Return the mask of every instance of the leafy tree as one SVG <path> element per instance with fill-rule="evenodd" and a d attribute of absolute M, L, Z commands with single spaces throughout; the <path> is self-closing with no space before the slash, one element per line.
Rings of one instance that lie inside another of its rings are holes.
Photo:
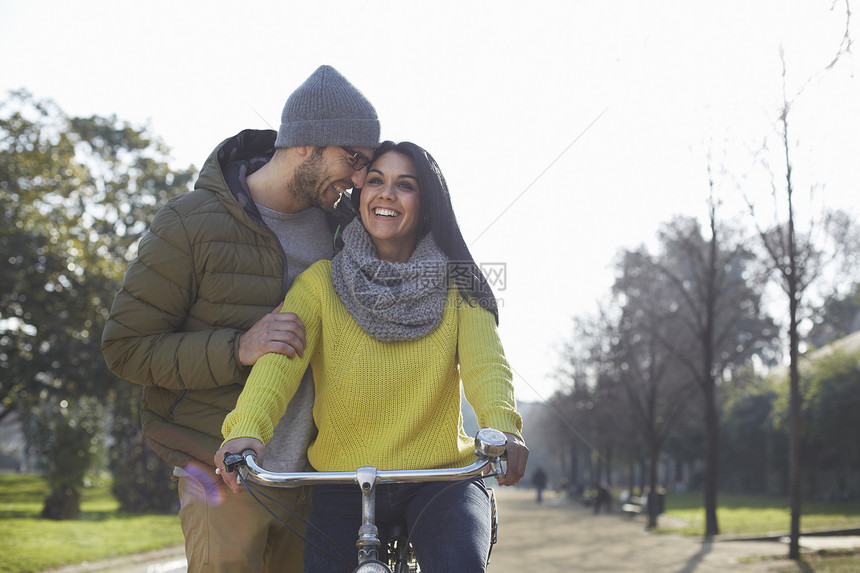
<path fill-rule="evenodd" d="M 37 452 L 37 465 L 45 477 L 51 491 L 44 504 L 41 517 L 57 520 L 78 518 L 80 514 L 80 493 L 87 473 L 104 444 L 104 405 L 95 397 L 80 397 L 71 402 L 52 398 L 41 403 L 28 413 L 25 426 L 29 447 Z"/>
<path fill-rule="evenodd" d="M 814 360 L 805 376 L 804 410 L 806 451 L 815 456 L 815 463 L 807 464 L 819 471 L 827 469 L 837 476 L 836 485 L 828 486 L 829 492 L 816 492 L 821 497 L 841 501 L 860 494 L 857 484 L 857 475 L 860 470 L 860 420 L 856 414 L 860 409 L 860 353 L 850 354 L 838 351 Z"/>
<path fill-rule="evenodd" d="M 68 117 L 52 101 L 37 101 L 27 91 L 12 91 L 0 105 L 0 203 L 3 218 L 0 227 L 0 369 L 0 419 L 17 410 L 22 418 L 51 416 L 46 403 L 66 403 L 75 406 L 64 409 L 71 420 L 85 412 L 76 405 L 93 405 L 84 396 L 94 396 L 107 401 L 116 381 L 104 364 L 100 344 L 103 325 L 126 264 L 134 256 L 133 248 L 157 208 L 176 193 L 187 189 L 194 174 L 193 168 L 175 171 L 168 166 L 169 153 L 160 141 L 114 117 Z M 91 439 L 76 430 L 80 451 L 85 451 Z M 43 459 L 43 467 L 53 471 L 61 465 Z M 71 495 L 65 484 L 63 490 L 50 495 Z M 78 429 L 91 426 L 76 422 Z"/>
<path fill-rule="evenodd" d="M 630 431 L 622 391 L 613 375 L 615 367 L 611 360 L 612 330 L 610 318 L 603 312 L 596 318 L 579 318 L 574 321 L 574 334 L 563 350 L 563 364 L 557 373 L 566 386 L 551 398 L 550 405 L 554 415 L 542 424 L 550 427 L 544 431 L 549 435 L 562 437 L 567 445 L 570 459 L 569 481 L 577 488 L 589 486 L 583 480 L 586 474 L 594 481 L 605 480 L 611 484 L 613 453 L 628 454 L 631 449 L 635 450 L 635 432 Z"/>
<path fill-rule="evenodd" d="M 704 480 L 705 536 L 712 536 L 719 533 L 717 518 L 717 486 L 719 450 L 719 420 L 717 386 L 727 373 L 738 368 L 754 355 L 761 355 L 776 339 L 777 331 L 773 321 L 764 315 L 761 302 L 764 284 L 750 271 L 755 259 L 736 232 L 719 225 L 716 215 L 716 205 L 712 194 L 709 213 L 709 233 L 705 237 L 696 219 L 686 217 L 677 217 L 663 226 L 658 234 L 663 251 L 655 257 L 643 250 L 630 254 L 641 263 L 645 280 L 661 280 L 663 284 L 662 296 L 670 303 L 645 306 L 650 322 L 673 324 L 670 336 L 658 336 L 658 340 L 702 391 L 706 449 Z"/>
<path fill-rule="evenodd" d="M 673 461 L 674 469 L 674 474 L 666 477 L 673 487 L 677 486 L 687 489 L 701 490 L 704 480 L 703 450 L 702 444 L 706 443 L 705 423 L 701 414 L 703 410 L 703 398 L 701 392 L 697 397 L 683 413 L 674 430 L 667 438 L 664 450 L 667 457 Z"/>
<path fill-rule="evenodd" d="M 175 482 L 171 480 L 173 468 L 159 459 L 148 446 L 145 441 L 139 419 L 140 404 L 142 393 L 140 388 L 132 384 L 121 384 L 117 388 L 110 431 L 115 441 L 110 453 L 109 467 L 114 479 L 112 491 L 119 503 L 122 511 L 134 513 L 145 513 L 149 512 L 166 513 L 173 510 L 177 500 Z"/>
<path fill-rule="evenodd" d="M 721 472 L 720 479 L 721 489 L 732 492 L 777 495 L 783 495 L 787 492 L 786 472 L 788 461 L 786 433 L 783 429 L 778 409 L 780 404 L 778 391 L 766 380 L 749 368 L 736 372 L 731 380 L 722 385 L 724 401 L 722 424 Z"/>
<path fill-rule="evenodd" d="M 808 335 L 809 342 L 816 347 L 820 347 L 832 341 L 845 336 L 860 329 L 860 283 L 855 283 L 847 295 L 833 294 L 826 297 L 822 305 L 817 309 L 813 318 L 814 324 Z"/>
<path fill-rule="evenodd" d="M 667 439 L 695 397 L 695 385 L 679 361 L 679 348 L 684 347 L 684 333 L 677 311 L 678 302 L 666 294 L 671 292 L 671 278 L 655 271 L 645 251 L 623 252 L 619 264 L 619 272 L 613 287 L 620 310 L 620 317 L 615 327 L 612 360 L 616 368 L 615 377 L 623 388 L 627 403 L 627 413 L 641 437 L 649 463 L 648 485 L 650 490 L 648 528 L 657 526 L 656 498 L 658 487 L 657 472 L 661 455 Z"/>

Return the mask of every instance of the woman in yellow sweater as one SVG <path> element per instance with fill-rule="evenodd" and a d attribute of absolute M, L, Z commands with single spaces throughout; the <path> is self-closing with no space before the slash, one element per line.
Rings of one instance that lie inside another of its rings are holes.
<path fill-rule="evenodd" d="M 319 261 L 298 277 L 285 299 L 282 312 L 295 312 L 305 325 L 307 345 L 301 358 L 268 353 L 256 363 L 234 410 L 223 423 L 224 444 L 215 457 L 216 467 L 223 464 L 223 452 L 254 448 L 260 457 L 309 363 L 313 370 L 316 394 L 313 413 L 319 433 L 308 449 L 308 459 L 316 471 L 350 471 L 365 465 L 394 470 L 466 466 L 473 458 L 473 440 L 465 434 L 460 413 L 461 386 L 481 425 L 504 431 L 508 438 L 508 467 L 500 485 L 515 485 L 524 475 L 528 451 L 521 437 L 521 419 L 516 410 L 510 371 L 497 332 L 498 311 L 494 295 L 468 250 L 457 223 L 444 178 L 430 154 L 413 143 L 384 142 L 376 152 L 363 188 L 354 191 L 351 199 L 361 215 L 343 230 L 344 249 L 331 261 Z M 448 483 L 384 485 L 377 490 L 377 520 L 380 524 L 405 518 L 422 571 L 429 573 L 484 571 L 490 541 L 489 498 L 480 480 L 448 490 L 428 508 L 413 532 L 410 526 L 427 501 Z M 360 499 L 353 486 L 316 486 L 310 522 L 336 541 L 346 555 L 354 555 L 354 537 L 360 521 Z M 331 571 L 331 561 L 307 544 L 304 557 L 306 572 Z M 238 492 L 234 474 L 222 474 L 227 483 Z M 311 527 L 308 541 L 320 546 Z"/>

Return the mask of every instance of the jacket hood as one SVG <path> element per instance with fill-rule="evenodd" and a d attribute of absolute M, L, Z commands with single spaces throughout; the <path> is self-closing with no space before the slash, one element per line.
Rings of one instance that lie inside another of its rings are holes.
<path fill-rule="evenodd" d="M 252 171 L 257 169 L 270 160 L 274 153 L 274 143 L 277 133 L 272 130 L 244 130 L 236 135 L 226 139 L 217 146 L 205 161 L 194 188 L 204 188 L 220 194 L 232 191 L 226 174 L 230 165 L 244 162 L 254 165 Z M 237 190 L 233 189 L 232 194 L 236 194 Z"/>

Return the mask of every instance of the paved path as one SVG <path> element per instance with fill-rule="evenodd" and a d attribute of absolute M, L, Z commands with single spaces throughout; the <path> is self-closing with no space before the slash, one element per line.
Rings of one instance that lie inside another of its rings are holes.
<path fill-rule="evenodd" d="M 704 542 L 700 539 L 675 535 L 646 533 L 644 516 L 632 518 L 616 513 L 595 515 L 588 509 L 579 504 L 548 495 L 542 505 L 535 504 L 535 492 L 495 488 L 499 499 L 500 523 L 499 542 L 491 556 L 490 572 L 509 572 L 532 571 L 538 564 L 540 570 L 569 572 L 704 573 L 732 572 L 755 573 L 772 571 L 775 566 L 789 564 L 787 545 L 779 542 Z M 767 560 L 749 559 L 760 556 L 772 558 Z"/>
<path fill-rule="evenodd" d="M 579 504 L 548 494 L 543 504 L 536 504 L 534 491 L 496 487 L 500 518 L 499 541 L 493 551 L 488 573 L 533 573 L 537 571 L 637 573 L 719 573 L 723 572 L 752 573 L 765 573 L 790 564 L 787 543 L 778 542 L 726 541 L 704 542 L 700 539 L 679 536 L 646 533 L 644 517 L 629 518 L 616 513 L 595 515 Z M 180 547 L 159 552 L 101 563 L 80 565 L 57 570 L 52 573 L 185 573 L 184 555 Z M 841 538 L 802 538 L 801 545 L 809 549 L 824 547 L 860 547 L 860 536 Z"/>

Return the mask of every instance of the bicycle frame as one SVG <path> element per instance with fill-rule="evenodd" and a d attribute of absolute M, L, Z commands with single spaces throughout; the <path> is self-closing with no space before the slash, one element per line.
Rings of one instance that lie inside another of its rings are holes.
<path fill-rule="evenodd" d="M 225 468 L 229 472 L 239 469 L 239 484 L 248 481 L 263 485 L 280 487 L 325 484 L 354 483 L 359 486 L 362 496 L 362 522 L 358 534 L 358 566 L 353 573 L 391 573 L 390 568 L 379 560 L 380 539 L 375 520 L 375 488 L 376 484 L 401 483 L 413 483 L 435 481 L 457 481 L 478 477 L 490 477 L 503 475 L 501 460 L 505 454 L 506 438 L 502 432 L 489 428 L 482 428 L 475 436 L 475 454 L 478 459 L 470 465 L 461 468 L 414 470 L 380 470 L 369 466 L 361 467 L 354 471 L 334 472 L 302 472 L 280 473 L 267 471 L 257 464 L 256 455 L 252 450 L 246 450 L 240 454 L 225 454 Z"/>

